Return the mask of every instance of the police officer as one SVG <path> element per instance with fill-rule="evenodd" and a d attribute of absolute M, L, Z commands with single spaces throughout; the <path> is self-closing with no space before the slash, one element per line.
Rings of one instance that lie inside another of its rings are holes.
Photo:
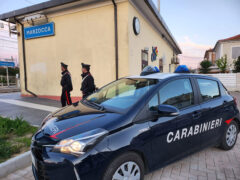
<path fill-rule="evenodd" d="M 95 90 L 94 78 L 93 77 L 90 72 L 90 65 L 82 63 L 82 75 L 81 73 L 82 78 L 82 82 L 81 89 L 83 98 L 85 98 L 89 95 L 93 93 Z"/>
<path fill-rule="evenodd" d="M 73 89 L 72 84 L 71 76 L 67 68 L 69 66 L 61 62 L 61 66 L 62 74 L 61 82 L 60 83 L 62 87 L 62 92 L 61 99 L 62 107 L 66 106 L 66 104 L 69 105 L 73 104 L 72 103 L 70 95 L 70 93 Z"/>

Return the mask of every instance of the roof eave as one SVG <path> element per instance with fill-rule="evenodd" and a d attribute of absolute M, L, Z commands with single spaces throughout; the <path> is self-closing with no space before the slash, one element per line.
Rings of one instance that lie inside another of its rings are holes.
<path fill-rule="evenodd" d="M 171 33 L 169 29 L 164 20 L 158 11 L 153 3 L 153 1 L 151 0 L 145 0 L 145 1 L 154 14 L 158 19 L 160 23 L 163 27 L 173 42 L 175 46 L 175 48 L 178 54 L 182 54 L 182 52 L 179 46 Z"/>

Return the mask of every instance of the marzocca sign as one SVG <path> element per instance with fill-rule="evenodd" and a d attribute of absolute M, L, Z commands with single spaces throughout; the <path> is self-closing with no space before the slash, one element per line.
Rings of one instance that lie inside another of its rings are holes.
<path fill-rule="evenodd" d="M 54 23 L 52 22 L 50 23 L 49 23 L 41 25 L 28 27 L 24 28 L 24 38 L 27 39 L 37 38 L 41 37 L 50 36 L 54 35 Z"/>

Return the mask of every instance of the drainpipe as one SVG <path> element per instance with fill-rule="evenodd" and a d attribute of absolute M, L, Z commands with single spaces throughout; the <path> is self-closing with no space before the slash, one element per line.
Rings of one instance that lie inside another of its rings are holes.
<path fill-rule="evenodd" d="M 25 91 L 29 93 L 35 97 L 37 97 L 37 95 L 29 90 L 28 91 L 27 80 L 27 73 L 26 58 L 26 52 L 25 47 L 24 32 L 24 25 L 18 20 L 14 17 L 14 20 L 21 25 L 21 29 L 22 35 L 21 34 L 22 38 L 22 51 L 23 57 L 24 73 L 24 77 Z"/>
<path fill-rule="evenodd" d="M 118 78 L 118 66 L 119 62 L 118 47 L 118 28 L 117 13 L 117 5 L 115 1 L 116 0 L 112 0 L 112 2 L 114 6 L 114 22 L 115 38 L 115 60 L 116 76 L 116 81 Z"/>

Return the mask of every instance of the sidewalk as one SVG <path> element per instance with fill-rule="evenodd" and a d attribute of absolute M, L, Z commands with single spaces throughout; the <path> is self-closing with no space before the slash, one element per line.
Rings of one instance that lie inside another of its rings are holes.
<path fill-rule="evenodd" d="M 20 92 L 20 88 L 19 88 L 15 86 L 8 86 L 10 87 L 4 86 L 0 86 L 0 93 L 9 93 L 16 92 Z"/>
<path fill-rule="evenodd" d="M 39 126 L 44 118 L 51 112 L 61 107 L 60 102 L 52 100 L 38 98 L 32 97 L 21 97 L 20 93 L 2 93 L 4 94 L 0 94 L 0 115 L 3 116 L 12 118 L 21 117 L 32 125 L 34 125 Z"/>

